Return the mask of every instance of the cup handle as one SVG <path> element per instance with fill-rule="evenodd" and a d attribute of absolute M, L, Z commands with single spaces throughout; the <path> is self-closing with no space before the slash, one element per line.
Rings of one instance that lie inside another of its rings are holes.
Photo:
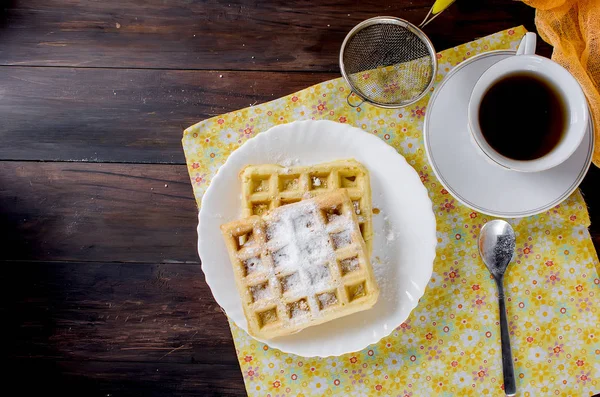
<path fill-rule="evenodd" d="M 536 41 L 537 37 L 535 33 L 529 32 L 528 31 L 522 39 L 518 47 L 516 55 L 534 55 L 536 50 Z"/>

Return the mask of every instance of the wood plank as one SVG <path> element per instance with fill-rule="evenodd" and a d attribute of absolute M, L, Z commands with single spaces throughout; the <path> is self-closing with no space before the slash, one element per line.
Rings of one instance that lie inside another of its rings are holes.
<path fill-rule="evenodd" d="M 204 365 L 227 366 L 239 368 L 226 317 L 215 302 L 205 281 L 199 265 L 171 264 L 144 264 L 37 262 L 3 262 L 3 276 L 11 282 L 2 289 L 0 307 L 3 319 L 0 335 L 10 342 L 3 349 L 3 356 L 13 358 L 48 358 L 64 360 L 145 362 L 166 363 L 200 363 Z"/>
<path fill-rule="evenodd" d="M 589 228 L 597 254 L 600 256 L 600 189 L 597 188 L 600 186 L 600 168 L 599 168 L 592 164 L 580 186 L 580 190 L 581 190 L 588 208 L 589 215 L 591 220 L 591 224 Z"/>
<path fill-rule="evenodd" d="M 3 67 L 0 74 L 0 160 L 49 160 L 117 162 L 185 163 L 181 142 L 182 130 L 203 119 L 280 97 L 328 79 L 340 77 L 336 74 L 323 73 L 206 72 L 198 71 L 134 70 Z"/>
<path fill-rule="evenodd" d="M 43 260 L 144 262 L 199 263 L 196 247 L 197 211 L 186 167 L 182 165 L 153 165 L 65 163 L 11 162 L 0 162 L 0 234 L 6 239 L 0 252 L 0 260 Z"/>
<path fill-rule="evenodd" d="M 0 252 L 0 260 L 33 260 L 100 261 L 170 263 L 199 263 L 196 248 L 197 211 L 186 167 L 181 165 L 9 162 L 0 162 L 0 234 L 7 238 L 5 246 Z M 592 217 L 591 232 L 598 250 L 600 246 L 600 212 L 596 205 L 600 200 L 597 188 L 600 178 L 600 170 L 592 166 L 582 186 Z"/>
<path fill-rule="evenodd" d="M 192 396 L 213 397 L 247 396 L 238 366 L 206 364 L 202 363 L 188 364 L 105 362 L 76 361 L 28 359 L 13 359 L 2 374 L 19 388 L 19 395 L 24 396 L 44 395 L 50 392 L 59 392 L 61 396 L 94 397 L 129 396 L 133 397 L 174 396 Z"/>
<path fill-rule="evenodd" d="M 285 0 L 257 1 L 252 0 L 208 1 L 172 0 L 108 0 L 100 2 L 77 0 L 12 0 L 2 3 L 5 9 L 0 18 L 1 45 L 0 50 L 0 65 L 34 65 L 55 66 L 239 70 L 338 71 L 338 52 L 344 37 L 351 28 L 363 20 L 379 15 L 393 15 L 418 23 L 424 18 L 432 4 L 432 0 L 414 0 L 409 3 L 401 1 L 383 3 L 377 0 L 331 0 L 319 1 L 299 0 L 292 3 Z M 522 24 L 533 30 L 533 10 L 520 2 L 509 0 L 462 0 L 425 29 L 438 50 L 442 50 L 505 29 Z M 549 54 L 549 46 L 540 45 L 543 53 Z"/>

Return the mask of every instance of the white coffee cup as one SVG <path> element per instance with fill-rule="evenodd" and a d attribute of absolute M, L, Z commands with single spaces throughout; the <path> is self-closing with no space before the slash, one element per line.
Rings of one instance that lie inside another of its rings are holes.
<path fill-rule="evenodd" d="M 589 116 L 588 105 L 584 94 L 578 82 L 566 69 L 549 59 L 535 55 L 536 37 L 535 33 L 527 33 L 522 40 L 516 54 L 493 65 L 483 74 L 474 87 L 468 106 L 468 117 L 469 127 L 474 142 L 482 154 L 498 165 L 511 170 L 526 172 L 538 172 L 557 166 L 569 158 L 575 151 L 580 144 L 588 128 Z M 530 160 L 517 160 L 504 156 L 489 145 L 482 133 L 479 122 L 479 109 L 483 98 L 489 89 L 497 82 L 506 76 L 525 71 L 534 74 L 539 78 L 548 82 L 555 88 L 566 108 L 566 125 L 559 143 L 549 152 L 541 157 Z"/>

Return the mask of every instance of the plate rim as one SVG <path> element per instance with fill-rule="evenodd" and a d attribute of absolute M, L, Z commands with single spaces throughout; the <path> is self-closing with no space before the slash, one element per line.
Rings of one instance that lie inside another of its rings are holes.
<path fill-rule="evenodd" d="M 417 172 L 396 149 L 387 144 L 378 137 L 352 125 L 340 123 L 328 120 L 297 120 L 292 122 L 276 125 L 254 136 L 234 150 L 216 172 L 202 198 L 198 216 L 197 234 L 198 234 L 197 248 L 201 261 L 201 267 L 205 277 L 205 281 L 209 287 L 215 300 L 230 321 L 247 333 L 249 337 L 283 352 L 309 357 L 319 357 L 323 358 L 343 355 L 362 350 L 368 346 L 392 334 L 396 327 L 406 320 L 417 306 L 420 300 L 426 291 L 432 276 L 434 263 L 437 256 L 437 220 L 428 190 L 421 182 Z M 422 189 L 423 197 L 427 200 L 426 204 L 429 209 L 427 213 L 431 230 L 433 244 L 429 251 L 430 258 L 426 261 L 430 264 L 426 272 L 421 294 L 418 298 L 411 301 L 408 306 L 411 309 L 407 311 L 406 316 L 398 325 L 389 328 L 389 332 L 385 332 L 378 336 L 364 337 L 365 341 L 359 348 L 350 350 L 340 348 L 324 353 L 313 348 L 300 353 L 283 348 L 277 343 L 277 339 L 265 340 L 249 335 L 247 329 L 247 323 L 241 326 L 230 316 L 214 294 L 210 279 L 207 274 L 205 264 L 202 260 L 201 249 L 201 220 L 204 207 L 204 202 L 211 188 L 223 176 L 221 171 L 230 159 L 239 150 L 246 144 L 252 140 L 275 133 L 281 128 L 287 128 L 294 124 L 313 124 L 311 123 L 332 124 L 355 130 L 377 143 L 383 150 L 387 150 L 398 158 L 418 180 L 418 186 Z"/>
<path fill-rule="evenodd" d="M 587 173 L 592 162 L 592 158 L 595 138 L 593 123 L 590 118 L 588 129 L 586 133 L 589 135 L 589 147 L 585 164 L 571 186 L 558 198 L 550 203 L 532 210 L 516 212 L 506 212 L 494 211 L 488 208 L 484 208 L 464 198 L 454 189 L 450 185 L 441 175 L 439 169 L 431 152 L 429 138 L 430 132 L 429 123 L 432 113 L 428 111 L 424 121 L 423 134 L 426 155 L 434 173 L 440 182 L 449 193 L 461 203 L 466 206 L 485 215 L 502 218 L 521 218 L 536 215 L 545 212 L 566 200 L 579 186 Z M 469 64 L 483 58 L 499 55 L 516 55 L 516 50 L 495 50 L 482 53 L 474 56 L 462 62 L 453 68 L 435 88 L 431 98 L 428 103 L 428 108 L 431 108 L 445 84 L 457 73 L 463 68 Z"/>

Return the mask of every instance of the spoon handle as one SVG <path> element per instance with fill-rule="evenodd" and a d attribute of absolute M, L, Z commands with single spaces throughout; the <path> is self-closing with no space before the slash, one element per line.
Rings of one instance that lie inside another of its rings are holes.
<path fill-rule="evenodd" d="M 499 298 L 500 324 L 501 332 L 501 345 L 503 370 L 504 386 L 505 394 L 508 396 L 514 396 L 516 393 L 516 386 L 514 372 L 513 363 L 507 319 L 504 295 L 503 280 L 495 280 L 498 288 Z"/>

